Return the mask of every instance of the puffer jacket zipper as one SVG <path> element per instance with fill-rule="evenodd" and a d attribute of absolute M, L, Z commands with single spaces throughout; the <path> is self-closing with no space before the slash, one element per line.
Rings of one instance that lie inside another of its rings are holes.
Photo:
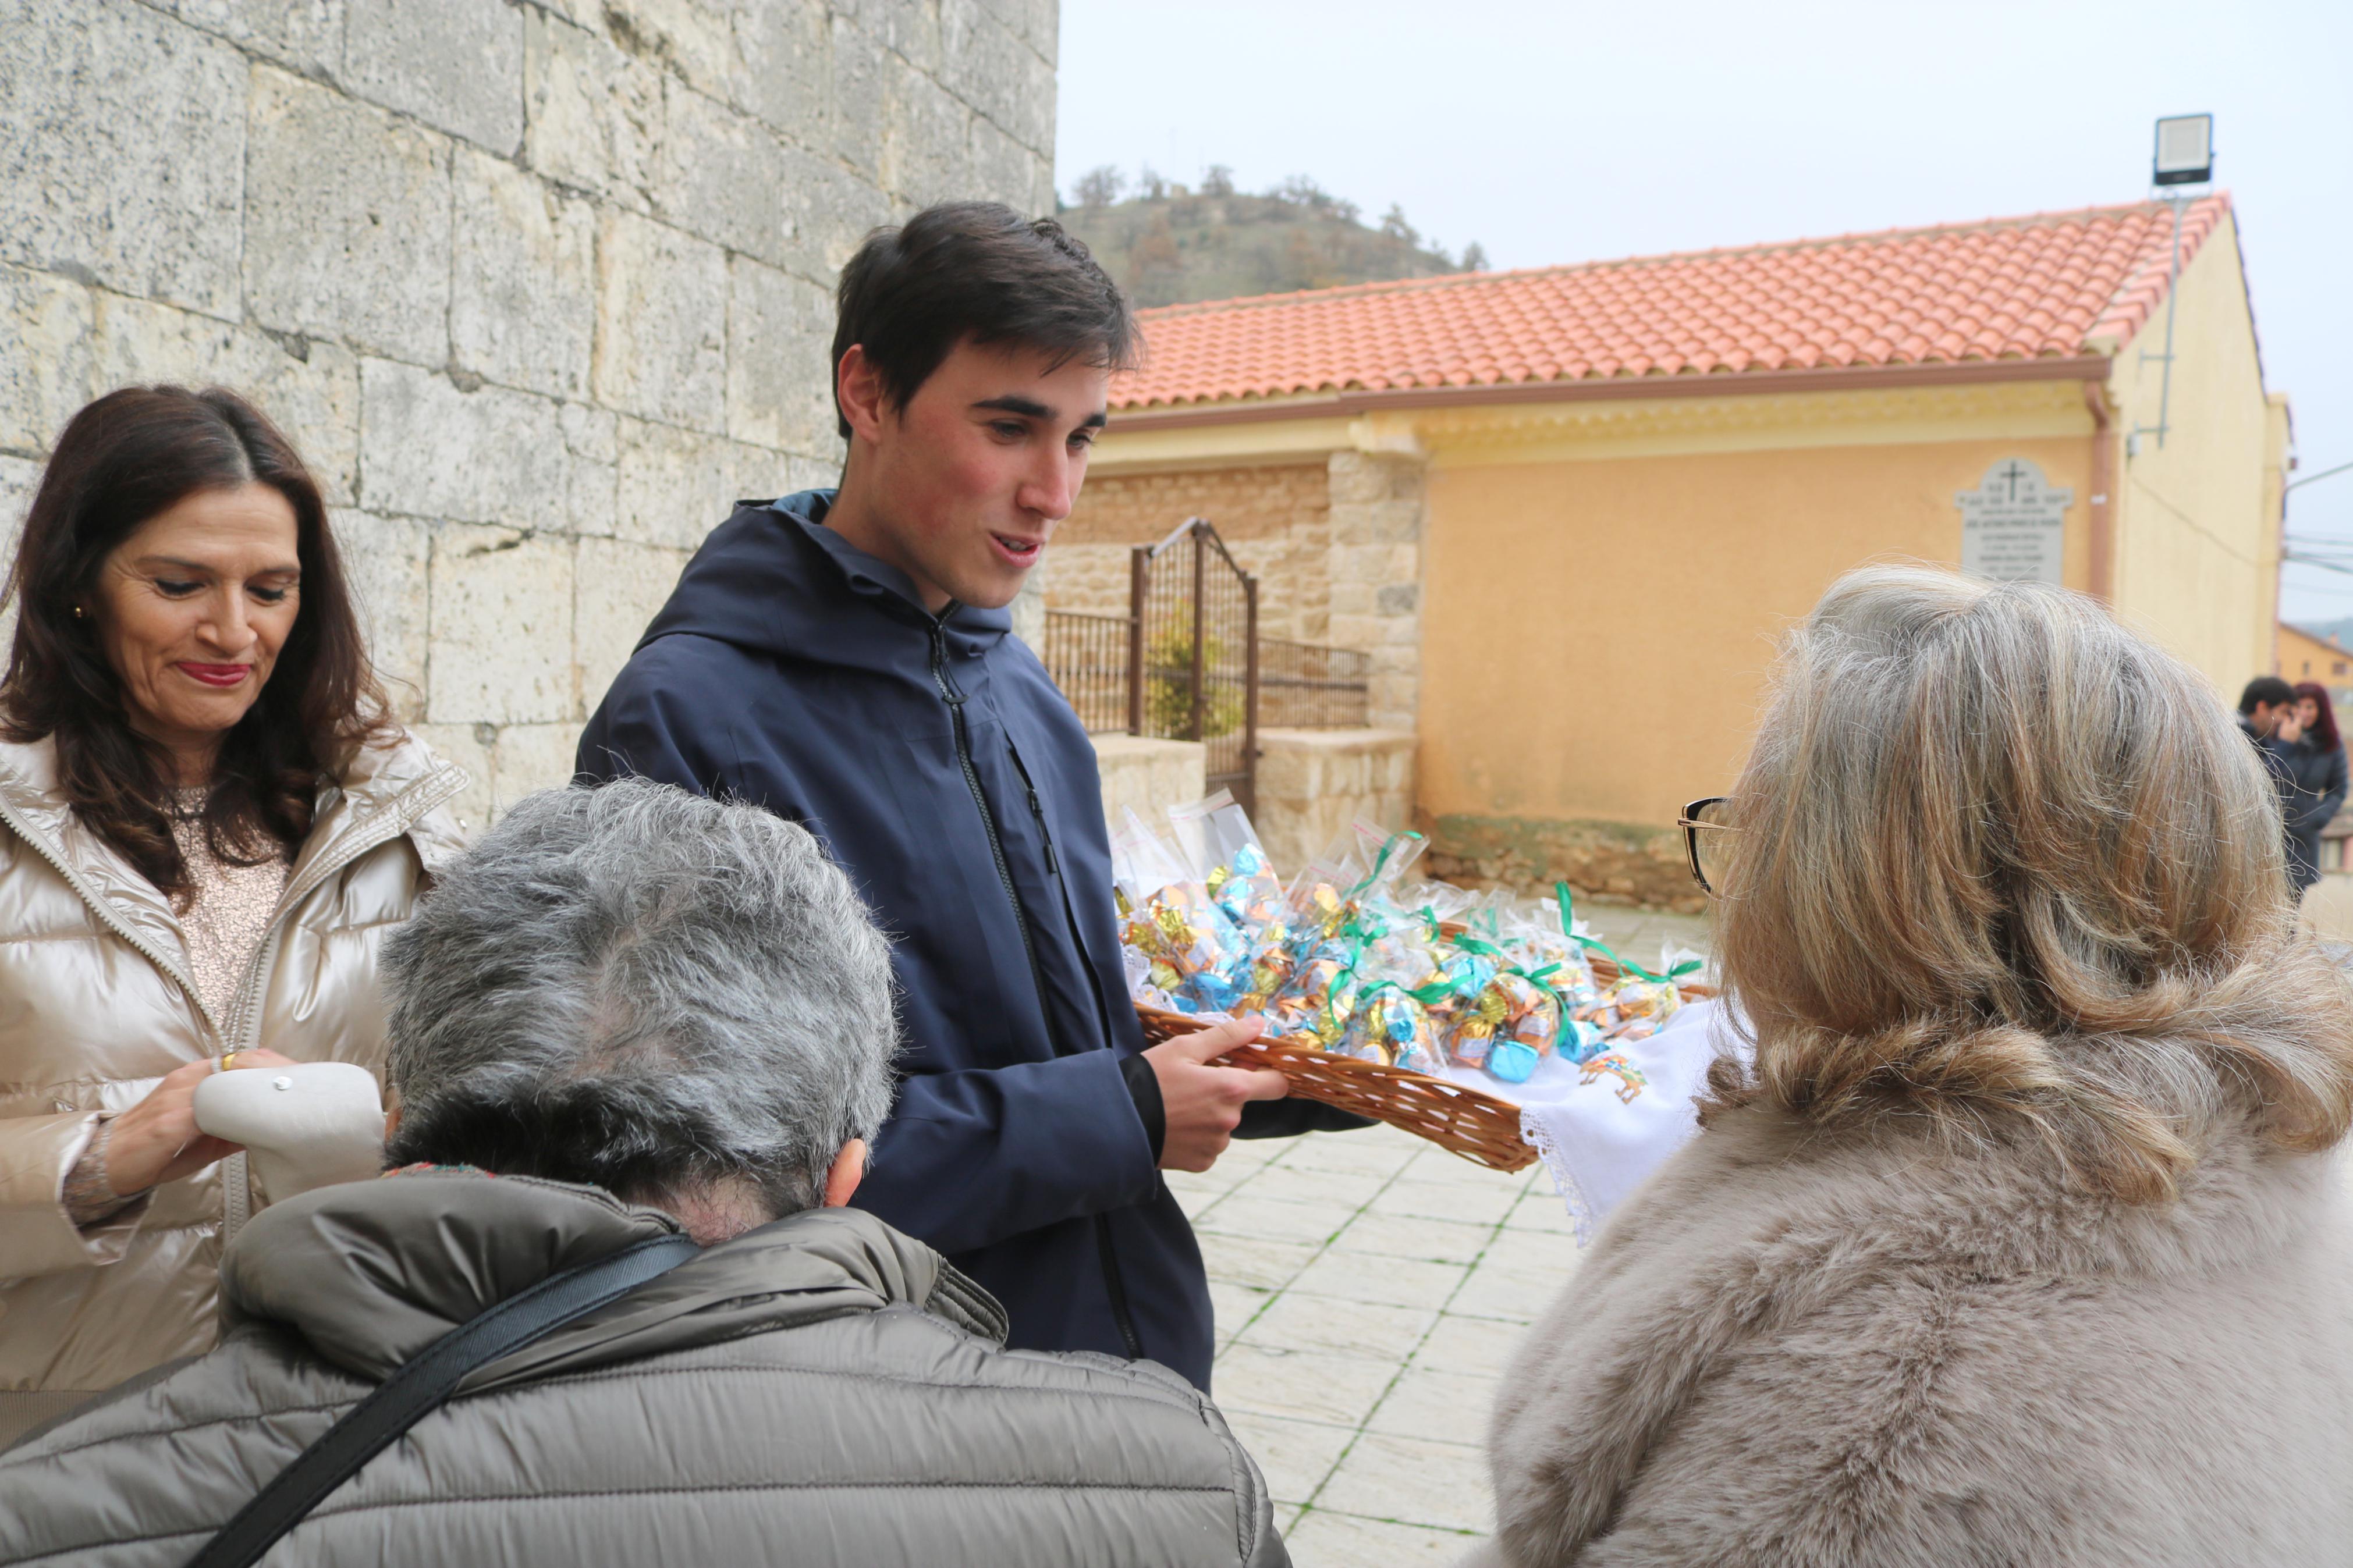
<path fill-rule="evenodd" d="M 285 921 L 309 894 L 360 857 L 407 832 L 425 816 L 455 796 L 465 785 L 465 776 L 459 769 L 447 764 L 410 784 L 380 808 L 374 822 L 353 824 L 342 839 L 311 866 L 299 881 L 290 881 L 242 980 L 224 1038 L 235 1037 L 239 1051 L 259 1045 L 260 1013 L 258 1001 L 262 981 L 274 964 Z"/>
<path fill-rule="evenodd" d="M 409 785 L 381 808 L 375 821 L 364 826 L 355 821 L 343 837 L 308 868 L 299 881 L 290 881 L 243 977 L 223 1038 L 235 1037 L 237 1051 L 259 1046 L 262 1011 L 259 998 L 266 976 L 275 967 L 287 919 L 311 892 L 360 857 L 407 832 L 421 817 L 455 796 L 465 785 L 466 774 L 447 764 Z M 233 1240 L 250 1215 L 251 1202 L 246 1157 L 240 1152 L 225 1164 L 222 1241 Z"/>
<path fill-rule="evenodd" d="M 999 880 L 1013 910 L 1050 1045 L 1055 1056 L 1066 1054 L 1056 1031 L 1032 932 L 1005 856 L 999 833 L 971 754 L 968 722 L 964 710 L 967 698 L 955 682 L 946 659 L 944 619 L 935 619 L 931 626 L 930 668 L 944 701 L 950 709 L 955 746 L 959 765 L 976 806 Z"/>
<path fill-rule="evenodd" d="M 957 760 L 978 812 L 998 877 L 1011 907 L 1029 964 L 1050 1047 L 1057 1056 L 1066 1053 L 1054 1027 L 1053 1015 L 1029 922 L 1007 860 L 998 830 L 971 753 L 970 731 L 964 706 L 968 699 L 955 681 L 947 660 L 944 616 L 934 619 L 930 628 L 930 668 L 944 701 L 949 707 Z M 1130 1359 L 1142 1359 L 1143 1350 L 1132 1317 L 1107 1214 L 1094 1215 L 1099 1256 L 1112 1311 Z M 1049 835 L 1046 839 L 1048 863 L 1060 879 Z M 1029 793 L 1033 812 L 1039 809 L 1033 787 Z M 1041 811 L 1038 818 L 1041 834 L 1046 830 Z"/>

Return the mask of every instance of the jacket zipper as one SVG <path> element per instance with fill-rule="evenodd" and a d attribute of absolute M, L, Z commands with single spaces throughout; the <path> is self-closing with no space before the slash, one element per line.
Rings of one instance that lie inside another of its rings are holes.
<path fill-rule="evenodd" d="M 446 766 L 411 784 L 382 808 L 377 820 L 364 830 L 355 826 L 343 841 L 311 866 L 299 882 L 290 882 L 243 978 L 224 1038 L 234 1033 L 240 1051 L 258 1045 L 260 1012 L 258 1004 L 261 979 L 274 963 L 282 937 L 282 922 L 310 893 L 359 857 L 404 834 L 423 816 L 452 797 L 464 786 L 461 773 Z"/>
<path fill-rule="evenodd" d="M 282 942 L 285 921 L 306 896 L 356 858 L 407 831 L 417 821 L 463 788 L 462 773 L 446 767 L 412 784 L 383 807 L 377 821 L 364 829 L 357 827 L 306 870 L 299 882 L 290 881 L 242 980 L 229 1019 L 238 1051 L 258 1046 L 260 1028 L 259 993 L 263 977 L 273 968 Z M 234 1239 L 250 1215 L 249 1173 L 242 1152 L 224 1163 L 222 1244 Z"/>
<path fill-rule="evenodd" d="M 930 627 L 932 672 L 944 701 L 949 706 L 957 759 L 976 807 L 1000 881 L 1015 916 L 1050 1044 L 1056 1056 L 1063 1054 L 1054 1030 L 1052 1012 L 1029 923 L 1010 872 L 995 820 L 972 758 L 968 725 L 964 706 L 967 699 L 954 680 L 946 658 L 944 620 L 935 618 Z M 1108 1215 L 1100 1213 L 1094 1216 L 1100 1261 L 1113 1317 L 1131 1361 L 1143 1358 L 1140 1338 L 1134 1327 L 1116 1256 Z M 1029 788 L 1029 800 L 1044 834 L 1044 819 L 1034 787 Z M 1044 835 L 1049 868 L 1060 876 L 1049 835 Z"/>
<path fill-rule="evenodd" d="M 1033 937 L 1004 852 L 1000 837 L 971 755 L 968 727 L 964 707 L 967 698 L 955 684 L 945 660 L 944 626 L 936 619 L 931 628 L 931 669 L 944 700 L 950 708 L 956 756 L 979 815 L 1000 882 L 1013 910 L 1051 1047 L 1057 1056 L 1064 1054 L 1054 1032 L 1052 1016 Z"/>

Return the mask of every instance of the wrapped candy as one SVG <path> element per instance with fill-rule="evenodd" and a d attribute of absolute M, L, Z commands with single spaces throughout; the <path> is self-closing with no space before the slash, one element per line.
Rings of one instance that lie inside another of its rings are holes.
<path fill-rule="evenodd" d="M 1681 1005 L 1681 994 L 1672 981 L 1630 978 L 1617 986 L 1610 995 L 1618 1023 L 1608 1034 L 1610 1040 L 1623 1043 L 1649 1037 Z"/>
<path fill-rule="evenodd" d="M 1564 1022 L 1557 1052 L 1570 1061 L 1582 1064 L 1601 1052 L 1606 1042 L 1601 1030 L 1593 1023 L 1573 1016 Z"/>
<path fill-rule="evenodd" d="M 1246 813 L 1222 788 L 1202 801 L 1170 810 L 1170 820 L 1198 877 L 1243 937 L 1246 944 L 1256 948 L 1268 929 L 1287 924 L 1289 913 L 1282 882 L 1274 872 Z"/>
<path fill-rule="evenodd" d="M 1269 1033 L 1279 1037 L 1309 1038 L 1321 1047 L 1338 1040 L 1353 1010 L 1356 987 L 1346 958 L 1337 953 L 1323 951 L 1300 963 L 1293 977 L 1265 1008 Z"/>
<path fill-rule="evenodd" d="M 1337 1053 L 1427 1073 L 1439 1066 L 1439 1045 L 1434 1026 L 1423 1004 L 1409 992 L 1386 986 L 1373 993 L 1351 1016 L 1339 1046 Z"/>
<path fill-rule="evenodd" d="M 1149 984 L 1173 1000 L 1177 1010 L 1188 1012 L 1228 1012 L 1241 994 L 1229 974 L 1241 956 L 1239 934 L 1205 887 L 1187 873 L 1168 847 L 1130 809 L 1127 826 L 1113 846 L 1113 869 L 1125 910 L 1122 924 L 1122 941 L 1147 959 Z"/>
<path fill-rule="evenodd" d="M 1284 945 L 1269 943 L 1249 957 L 1243 966 L 1241 978 L 1236 983 L 1243 987 L 1243 993 L 1236 1003 L 1235 1011 L 1245 1014 L 1263 1011 L 1271 1000 L 1282 992 L 1296 970 L 1296 960 Z"/>
<path fill-rule="evenodd" d="M 1508 1082 L 1525 1082 L 1541 1060 L 1557 1051 L 1563 1030 L 1560 1000 L 1544 984 L 1515 967 L 1499 967 L 1501 961 L 1475 952 L 1461 952 L 1450 960 L 1450 971 L 1465 978 L 1484 975 L 1484 984 L 1467 1000 L 1454 994 L 1445 1050 L 1449 1059 L 1462 1065 L 1482 1067 L 1493 1076 Z"/>
<path fill-rule="evenodd" d="M 1448 1053 L 1452 1060 L 1470 1066 L 1484 1066 L 1489 1062 L 1494 1040 L 1510 1020 L 1511 999 L 1490 980 L 1468 1003 L 1456 1008 L 1452 1031 L 1447 1043 Z"/>

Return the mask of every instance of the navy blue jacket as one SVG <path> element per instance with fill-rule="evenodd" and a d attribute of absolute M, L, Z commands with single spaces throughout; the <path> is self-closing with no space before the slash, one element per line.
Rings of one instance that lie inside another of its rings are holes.
<path fill-rule="evenodd" d="M 578 768 L 597 780 L 631 773 L 759 804 L 810 828 L 849 875 L 893 944 L 906 1075 L 855 1203 L 939 1249 L 1007 1306 L 1015 1347 L 1098 1352 L 1161 1361 L 1206 1390 L 1213 1345 L 1203 1262 L 1186 1217 L 1160 1177 L 1155 1147 L 1121 1065 L 1145 1046 L 1122 972 L 1097 763 L 1082 725 L 1003 612 L 954 606 L 935 620 L 904 574 L 853 548 L 822 523 L 832 492 L 815 491 L 741 508 L 706 540 L 583 734 Z"/>

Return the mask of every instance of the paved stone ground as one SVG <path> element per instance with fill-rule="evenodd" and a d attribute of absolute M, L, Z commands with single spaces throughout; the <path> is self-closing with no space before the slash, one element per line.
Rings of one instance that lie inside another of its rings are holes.
<path fill-rule="evenodd" d="M 1510 1176 L 1486 1170 L 1400 1131 L 1377 1129 L 1234 1145 L 1208 1174 L 1168 1177 L 1194 1221 L 1208 1264 L 1219 1335 L 1214 1393 L 1238 1434 L 1264 1470 L 1295 1561 L 1303 1568 L 1452 1561 L 1493 1522 L 1482 1444 L 1489 1408 L 1511 1348 L 1573 1268 L 1577 1252 L 1565 1209 L 1538 1166 Z"/>
<path fill-rule="evenodd" d="M 1277 1518 L 1300 1568 L 1351 1568 L 1454 1561 L 1493 1524 L 1482 1437 L 1504 1364 L 1532 1321 L 1565 1284 L 1578 1258 L 1566 1209 L 1539 1165 L 1510 1176 L 1487 1170 L 1398 1130 L 1377 1129 L 1234 1145 L 1208 1174 L 1168 1176 L 1200 1236 L 1215 1301 L 1219 1343 L 1214 1389 L 1220 1406 L 1263 1470 L 1278 1505 Z M 1596 905 L 1579 910 L 1603 940 L 1639 963 L 1654 963 L 1662 939 L 1704 950 L 1705 919 Z"/>

